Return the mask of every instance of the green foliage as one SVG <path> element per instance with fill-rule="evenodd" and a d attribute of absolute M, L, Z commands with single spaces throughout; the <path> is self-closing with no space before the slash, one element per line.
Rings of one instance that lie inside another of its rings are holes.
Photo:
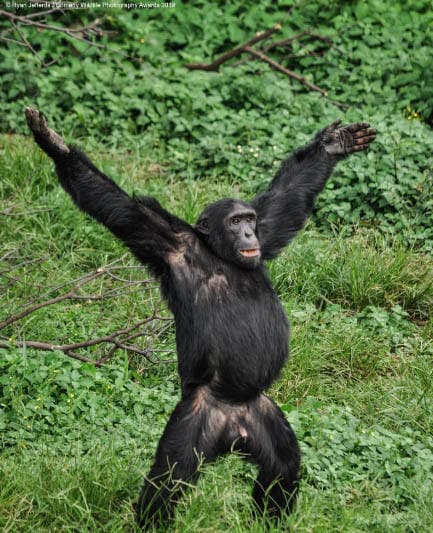
<path fill-rule="evenodd" d="M 292 322 L 291 359 L 270 393 L 283 407 L 301 440 L 304 474 L 297 512 L 272 531 L 283 531 L 288 524 L 298 531 L 358 531 L 370 528 L 382 532 L 406 531 L 408 522 L 420 532 L 431 524 L 433 404 L 432 259 L 402 245 L 400 238 L 387 236 L 371 228 L 344 228 L 331 236 L 320 233 L 311 225 L 270 267 L 271 276 Z M 0 351 L 0 529 L 7 531 L 119 531 L 133 528 L 132 503 L 137 496 L 142 477 L 148 470 L 163 427 L 178 398 L 179 388 L 175 364 L 150 366 L 144 360 L 119 357 L 100 369 L 67 358 L 64 354 L 15 349 Z M 58 185 L 50 162 L 29 139 L 17 136 L 2 136 L 3 157 L 0 161 L 0 193 L 6 224 L 1 224 L 2 315 L 15 312 L 30 299 L 40 299 L 49 287 L 69 281 L 123 254 L 123 248 L 102 228 L 79 212 Z M 206 469 L 201 483 L 183 498 L 176 513 L 173 531 L 263 531 L 268 525 L 252 520 L 250 492 L 255 470 L 233 457 Z M 20 340 L 78 341 L 131 324 L 149 313 L 149 301 L 159 296 L 148 284 L 145 289 L 99 303 L 83 301 L 45 308 L 3 331 L 8 338 Z M 206 180 L 176 179 L 156 168 L 134 143 L 129 154 L 92 152 L 91 158 L 129 190 L 142 188 L 158 196 L 170 210 L 192 221 L 208 201 L 232 193 L 231 179 Z M 158 339 L 158 347 L 176 351 L 172 329 Z M 236 188 L 243 196 L 250 185 L 241 181 Z M 87 290 L 98 290 L 98 282 Z"/>
<path fill-rule="evenodd" d="M 227 176 L 233 183 L 244 183 L 247 195 L 263 188 L 286 153 L 306 141 L 319 128 L 336 119 L 370 121 L 379 131 L 378 139 L 368 156 L 356 156 L 341 165 L 316 208 L 316 219 L 323 225 L 343 222 L 376 225 L 389 232 L 403 232 L 408 242 L 433 248 L 432 143 L 431 130 L 433 93 L 431 31 L 433 17 L 428 0 L 405 2 L 332 2 L 326 7 L 316 1 L 294 8 L 286 18 L 287 6 L 272 2 L 212 3 L 211 7 L 198 0 L 172 9 L 95 11 L 91 14 L 83 10 L 48 18 L 54 25 L 89 23 L 91 16 L 105 16 L 104 27 L 119 33 L 108 43 L 112 54 L 64 37 L 61 33 L 25 29 L 27 36 L 45 62 L 58 61 L 44 69 L 34 55 L 9 43 L 0 50 L 0 90 L 5 97 L 0 103 L 0 131 L 26 133 L 22 108 L 27 104 L 38 105 L 69 139 L 86 138 L 86 143 L 122 146 L 123 151 L 136 142 L 157 163 L 169 161 L 170 168 L 179 177 L 209 178 Z M 207 60 L 250 38 L 256 31 L 267 28 L 282 20 L 284 37 L 311 27 L 332 39 L 334 48 L 306 35 L 293 43 L 289 54 L 281 48 L 274 51 L 275 57 L 287 67 L 305 75 L 330 93 L 330 97 L 352 105 L 344 114 L 331 103 L 262 63 L 253 62 L 234 68 L 224 65 L 220 74 L 186 70 L 183 63 Z M 116 50 L 138 60 L 116 56 Z"/>
<path fill-rule="evenodd" d="M 178 392 L 173 381 L 162 382 L 156 385 L 143 379 L 139 385 L 134 379 L 140 375 L 129 371 L 128 364 L 107 365 L 102 371 L 91 364 L 84 364 L 55 353 L 30 355 L 23 351 L 10 351 L 0 350 L 0 449 L 12 446 L 48 449 L 52 452 L 73 453 L 81 454 L 94 446 L 97 440 L 110 442 L 114 453 L 123 455 L 130 446 L 132 441 L 146 438 L 148 454 L 156 443 L 168 415 L 178 400 Z"/>
<path fill-rule="evenodd" d="M 295 410 L 289 405 L 283 407 L 301 440 L 307 479 L 316 487 L 323 490 L 331 488 L 342 492 L 342 498 L 349 502 L 353 497 L 354 488 L 364 485 L 363 491 L 368 488 L 369 498 L 386 498 L 394 511 L 400 509 L 413 498 L 409 488 L 414 484 L 433 485 L 433 442 L 426 443 L 422 431 L 408 427 L 400 428 L 398 434 L 378 424 L 368 427 L 352 413 L 351 408 L 325 405 L 316 399 L 309 397 L 300 411 Z"/>
<path fill-rule="evenodd" d="M 30 140 L 10 133 L 27 133 L 22 109 L 29 104 L 42 108 L 54 126 L 72 141 L 80 141 L 98 165 L 129 191 L 146 192 L 159 198 L 166 207 L 192 223 L 206 203 L 221 196 L 249 196 L 264 188 L 287 152 L 306 142 L 317 129 L 341 117 L 346 122 L 368 119 L 380 132 L 371 153 L 354 156 L 340 165 L 317 204 L 314 223 L 270 266 L 270 274 L 292 322 L 291 359 L 270 393 L 284 410 L 300 439 L 303 453 L 303 480 L 296 512 L 278 527 L 251 519 L 250 491 L 255 470 L 230 457 L 206 469 L 203 481 L 180 501 L 172 531 L 252 532 L 273 531 L 406 533 L 430 530 L 433 519 L 433 319 L 433 263 L 426 253 L 433 245 L 432 134 L 431 6 L 428 1 L 303 2 L 283 20 L 283 38 L 312 26 L 336 45 L 321 55 L 326 45 L 305 35 L 289 52 L 277 48 L 273 57 L 329 91 L 331 98 L 352 104 L 344 113 L 315 93 L 254 61 L 233 69 L 226 65 L 219 74 L 185 70 L 183 63 L 208 60 L 282 20 L 291 2 L 207 2 L 196 0 L 167 10 L 72 11 L 48 17 L 49 23 L 66 26 L 90 23 L 96 16 L 104 18 L 104 27 L 117 32 L 108 47 L 141 59 L 137 62 L 96 49 L 59 34 L 22 27 L 43 61 L 56 63 L 45 69 L 27 50 L 5 42 L 0 50 L 0 133 L 0 233 L 1 315 L 6 316 L 44 294 L 47 288 L 76 278 L 122 254 L 124 249 L 104 230 L 76 210 L 55 180 L 51 163 Z M 5 531 L 130 531 L 133 526 L 132 504 L 167 419 L 180 394 L 175 364 L 149 366 L 145 361 L 123 355 L 99 369 L 70 359 L 63 354 L 19 349 L 0 350 L 0 530 Z M 147 315 L 155 289 L 150 288 L 101 303 L 83 302 L 45 308 L 1 332 L 12 340 L 78 341 L 119 328 Z M 160 348 L 176 351 L 172 329 L 158 339 Z"/>

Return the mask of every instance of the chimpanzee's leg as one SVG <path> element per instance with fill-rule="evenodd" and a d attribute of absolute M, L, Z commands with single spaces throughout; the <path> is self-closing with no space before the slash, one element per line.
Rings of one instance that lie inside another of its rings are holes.
<path fill-rule="evenodd" d="M 300 451 L 296 437 L 294 433 L 282 412 L 270 399 L 263 395 L 253 404 L 249 412 L 247 428 L 248 438 L 242 447 L 250 456 L 246 458 L 259 465 L 258 476 L 254 484 L 253 497 L 259 512 L 266 512 L 272 516 L 279 517 L 282 512 L 291 512 L 295 500 L 298 487 L 300 460 Z"/>
<path fill-rule="evenodd" d="M 196 481 L 199 475 L 198 468 L 201 463 L 213 460 L 218 455 L 228 451 L 223 432 L 225 421 L 224 417 L 218 417 L 210 408 L 208 401 L 209 393 L 207 387 L 199 387 L 193 394 L 179 402 L 169 420 L 159 443 L 154 463 L 142 489 L 136 507 L 136 519 L 140 527 L 150 526 L 159 520 L 164 521 L 171 516 L 175 504 L 181 495 L 186 483 L 192 483 Z"/>

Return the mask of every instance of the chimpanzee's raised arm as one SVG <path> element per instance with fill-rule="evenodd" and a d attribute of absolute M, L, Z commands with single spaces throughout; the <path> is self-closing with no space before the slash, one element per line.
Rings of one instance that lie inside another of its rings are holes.
<path fill-rule="evenodd" d="M 310 144 L 298 150 L 285 161 L 266 192 L 255 197 L 251 203 L 257 213 L 257 222 L 262 259 L 271 259 L 276 257 L 281 250 L 296 234 L 303 226 L 309 213 L 311 212 L 315 198 L 324 187 L 336 163 L 354 152 L 365 150 L 374 139 L 376 131 L 370 127 L 368 123 L 356 123 L 339 128 L 341 121 L 337 121 L 319 132 Z"/>
<path fill-rule="evenodd" d="M 43 114 L 36 110 L 27 107 L 26 112 L 27 121 L 37 143 L 54 161 L 61 184 L 79 207 L 109 229 L 129 247 L 139 260 L 151 266 L 156 274 L 161 274 L 167 262 L 167 256 L 179 246 L 177 234 L 181 232 L 194 232 L 189 225 L 163 209 L 155 199 L 147 197 L 139 198 L 132 198 L 125 193 L 109 178 L 98 170 L 85 155 L 75 148 L 66 144 L 58 134 L 49 128 Z"/>

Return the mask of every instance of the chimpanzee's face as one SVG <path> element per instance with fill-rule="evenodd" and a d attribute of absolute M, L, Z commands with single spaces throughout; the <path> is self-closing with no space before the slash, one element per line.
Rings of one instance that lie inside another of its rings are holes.
<path fill-rule="evenodd" d="M 255 210 L 248 204 L 240 200 L 224 199 L 209 205 L 200 216 L 197 222 L 196 229 L 206 237 L 206 241 L 216 255 L 226 260 L 248 269 L 256 268 L 260 263 L 261 254 L 259 241 L 256 234 L 257 226 L 257 219 Z"/>

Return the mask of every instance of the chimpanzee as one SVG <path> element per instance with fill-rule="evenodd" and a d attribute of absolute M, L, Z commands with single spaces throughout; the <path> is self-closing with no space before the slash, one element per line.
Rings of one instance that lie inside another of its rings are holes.
<path fill-rule="evenodd" d="M 286 160 L 266 191 L 248 202 L 227 198 L 208 205 L 193 226 L 166 211 L 154 198 L 129 196 L 93 165 L 83 153 L 65 143 L 59 135 L 49 128 L 43 115 L 37 110 L 26 108 L 27 121 L 37 143 L 54 161 L 61 184 L 80 208 L 103 224 L 129 247 L 138 260 L 147 265 L 160 281 L 163 293 L 174 316 L 182 396 L 168 422 L 158 446 L 155 460 L 136 504 L 136 517 L 140 526 L 145 527 L 170 516 L 184 484 L 198 479 L 198 466 L 232 450 L 240 451 L 246 459 L 258 465 L 258 477 L 254 484 L 253 497 L 258 511 L 277 517 L 291 510 L 296 495 L 299 477 L 300 453 L 296 437 L 280 409 L 264 392 L 277 377 L 288 356 L 289 325 L 282 307 L 267 275 L 264 260 L 273 259 L 302 227 L 317 195 L 323 188 L 336 163 L 351 153 L 367 149 L 376 132 L 366 122 L 342 126 L 338 121 L 320 131 L 309 145 L 298 150 Z"/>

